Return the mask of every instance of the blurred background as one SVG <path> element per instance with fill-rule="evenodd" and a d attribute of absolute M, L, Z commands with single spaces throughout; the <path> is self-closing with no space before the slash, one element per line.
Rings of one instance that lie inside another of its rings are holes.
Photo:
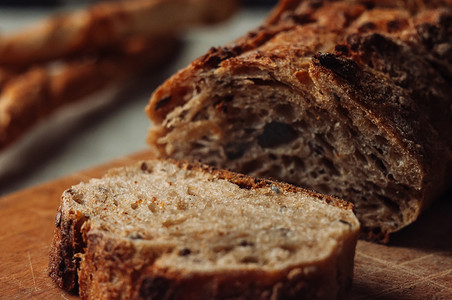
<path fill-rule="evenodd" d="M 204 24 L 183 29 L 177 40 L 177 46 L 172 47 L 171 54 L 163 60 L 140 69 L 125 76 L 109 85 L 103 82 L 102 88 L 91 90 L 83 95 L 83 101 L 74 101 L 47 115 L 31 127 L 27 132 L 0 149 L 0 196 L 101 164 L 109 161 L 148 148 L 145 142 L 147 131 L 151 125 L 143 110 L 153 90 L 166 79 L 180 69 L 186 66 L 194 59 L 207 52 L 210 47 L 224 45 L 260 25 L 276 2 L 263 0 L 250 0 L 241 2 L 238 10 L 225 20 L 212 24 Z M 56 14 L 67 13 L 83 9 L 88 6 L 96 5 L 101 1 L 25 0 L 0 0 L 0 49 L 3 41 L 16 33 L 34 27 L 37 23 Z M 5 117 L 1 114 L 2 102 L 13 101 L 26 88 L 30 90 L 37 89 L 32 80 L 25 79 L 19 84 L 13 81 L 31 70 L 27 67 L 15 67 L 3 54 L 3 66 L 0 58 L 0 73 L 2 66 L 10 75 L 8 83 L 13 82 L 17 87 L 8 89 L 8 85 L 0 86 L 0 124 Z M 72 54 L 62 64 L 61 59 L 56 62 L 46 63 L 45 67 L 34 67 L 50 73 L 49 78 L 60 76 L 62 72 L 77 67 L 77 61 L 103 63 L 104 53 L 96 53 L 96 59 L 87 58 L 92 52 L 86 52 L 82 58 L 74 58 Z M 91 84 L 95 85 L 88 75 L 77 81 L 79 86 L 71 86 L 71 95 Z M 113 55 L 107 52 L 109 68 L 113 70 L 124 69 L 123 65 L 114 66 L 118 52 Z M 158 41 L 154 41 L 150 50 L 160 46 Z M 66 79 L 59 82 L 67 85 L 70 80 Z M 51 85 L 63 89 L 61 83 Z M 111 77 L 117 79 L 109 73 L 105 81 Z M 130 64 L 125 61 L 126 70 Z M 147 48 L 139 48 L 146 52 Z"/>

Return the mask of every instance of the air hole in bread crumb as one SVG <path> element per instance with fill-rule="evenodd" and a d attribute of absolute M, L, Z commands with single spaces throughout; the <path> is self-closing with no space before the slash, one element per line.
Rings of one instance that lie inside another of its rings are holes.
<path fill-rule="evenodd" d="M 364 164 L 362 165 L 367 165 L 368 163 L 368 162 L 365 156 L 360 152 L 356 150 L 354 154 L 355 157 L 357 162 L 360 163 Z"/>
<path fill-rule="evenodd" d="M 313 152 L 319 156 L 323 156 L 325 152 L 325 151 L 322 146 L 316 144 L 311 142 L 309 142 L 309 145 Z"/>
<path fill-rule="evenodd" d="M 324 165 L 329 171 L 328 173 L 332 176 L 338 176 L 342 175 L 340 173 L 332 161 L 324 157 L 322 160 L 322 162 Z"/>
<path fill-rule="evenodd" d="M 398 213 L 400 212 L 400 208 L 399 205 L 389 198 L 389 197 L 381 195 L 376 195 L 376 197 L 382 201 L 386 207 L 392 210 L 393 212 Z"/>
<path fill-rule="evenodd" d="M 180 250 L 179 249 L 178 255 L 181 256 L 187 256 L 191 254 L 191 250 L 188 248 L 184 248 Z"/>
<path fill-rule="evenodd" d="M 351 118 L 349 116 L 350 114 L 348 109 L 344 107 L 340 106 L 338 106 L 337 109 L 338 113 L 344 117 L 349 118 L 347 119 Z"/>
<path fill-rule="evenodd" d="M 243 247 L 253 247 L 254 245 L 254 243 L 246 240 L 242 240 L 240 243 L 240 246 Z"/>
<path fill-rule="evenodd" d="M 259 261 L 257 257 L 253 256 L 247 256 L 243 258 L 239 261 L 242 263 L 248 264 L 253 263 L 258 263 Z"/>
<path fill-rule="evenodd" d="M 376 155 L 372 154 L 370 156 L 373 161 L 374 161 L 377 168 L 382 172 L 385 177 L 388 173 L 387 169 L 382 160 L 377 157 Z"/>
<path fill-rule="evenodd" d="M 376 235 L 380 234 L 381 232 L 381 228 L 380 227 L 376 227 L 372 229 L 372 233 Z"/>
<path fill-rule="evenodd" d="M 269 159 L 274 160 L 278 159 L 276 158 L 278 157 L 271 153 L 269 154 L 268 155 Z"/>
<path fill-rule="evenodd" d="M 272 148 L 277 147 L 281 145 L 286 144 L 292 141 L 297 137 L 297 133 L 291 125 L 279 122 L 271 122 L 273 123 L 266 124 L 264 128 L 264 132 L 257 137 L 258 144 L 263 148 Z"/>
<path fill-rule="evenodd" d="M 168 97 L 165 97 L 158 101 L 155 106 L 154 109 L 156 111 L 160 110 L 162 108 L 168 104 L 171 100 L 171 96 L 166 96 Z"/>

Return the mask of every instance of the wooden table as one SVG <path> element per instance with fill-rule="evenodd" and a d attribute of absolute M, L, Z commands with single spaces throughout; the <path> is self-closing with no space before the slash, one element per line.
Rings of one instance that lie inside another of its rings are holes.
<path fill-rule="evenodd" d="M 359 240 L 355 260 L 355 273 L 353 286 L 349 298 L 354 300 L 361 299 L 452 299 L 452 195 L 448 194 L 441 199 L 412 226 L 393 236 L 392 241 L 389 245 L 380 245 Z M 108 164 L 85 171 L 29 189 L 0 198 L 0 299 L 77 299 L 56 287 L 47 275 L 48 252 L 53 234 L 55 217 L 61 193 L 70 186 L 94 177 L 99 177 L 109 168 L 128 164 L 150 157 L 146 151 L 115 160 Z"/>

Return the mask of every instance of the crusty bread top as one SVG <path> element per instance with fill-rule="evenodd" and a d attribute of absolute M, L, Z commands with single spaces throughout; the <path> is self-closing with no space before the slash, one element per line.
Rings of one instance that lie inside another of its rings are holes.
<path fill-rule="evenodd" d="M 452 20 L 450 1 L 289 1 L 282 1 L 265 24 L 225 47 L 214 48 L 163 83 L 154 93 L 145 111 L 154 124 L 149 133 L 148 143 L 159 151 L 161 157 L 187 158 L 257 176 L 269 176 L 327 193 L 355 202 L 355 209 L 369 237 L 387 241 L 389 233 L 396 231 L 413 222 L 419 215 L 452 181 L 450 174 L 452 167 L 452 112 L 450 103 L 452 64 L 450 53 Z M 270 145 L 261 145 L 259 138 L 270 138 L 281 133 L 286 136 Z"/>
<path fill-rule="evenodd" d="M 452 0 L 342 0 L 342 2 L 349 4 L 357 4 L 364 5 L 369 8 L 377 7 L 386 8 L 401 8 L 413 14 L 423 10 L 452 5 Z M 299 12 L 304 10 L 308 13 L 320 6 L 323 3 L 334 2 L 337 0 L 280 0 L 278 4 L 267 19 L 267 24 L 272 24 L 280 21 L 281 17 L 285 17 L 285 13 L 296 10 Z"/>
<path fill-rule="evenodd" d="M 87 236 L 100 233 L 127 243 L 134 242 L 139 249 L 149 249 L 160 258 L 155 263 L 161 267 L 170 267 L 179 271 L 188 269 L 201 272 L 260 268 L 269 270 L 284 269 L 294 263 L 314 263 L 330 256 L 341 243 L 343 238 L 357 233 L 359 225 L 348 203 L 328 196 L 324 196 L 282 183 L 257 179 L 200 165 L 195 166 L 185 163 L 150 161 L 130 167 L 113 170 L 101 179 L 93 179 L 89 182 L 80 184 L 64 192 L 60 212 L 63 216 L 82 216 L 86 221 L 81 230 Z"/>

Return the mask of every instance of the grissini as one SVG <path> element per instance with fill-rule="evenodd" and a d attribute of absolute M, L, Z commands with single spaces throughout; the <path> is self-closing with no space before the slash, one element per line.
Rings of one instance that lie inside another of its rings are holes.
<path fill-rule="evenodd" d="M 18 75 L 20 71 L 19 70 L 9 69 L 11 68 L 0 67 L 0 92 L 7 83 Z"/>
<path fill-rule="evenodd" d="M 153 160 L 110 171 L 104 177 L 74 186 L 63 193 L 56 218 L 56 229 L 50 257 L 50 275 L 59 286 L 67 290 L 78 291 L 82 299 L 256 299 L 344 299 L 352 278 L 354 252 L 360 226 L 349 203 L 327 196 L 318 194 L 283 183 L 250 177 L 201 165 L 182 162 Z"/>
<path fill-rule="evenodd" d="M 204 0 L 132 0 L 130 1 L 110 1 L 94 4 L 87 8 L 51 17 L 34 26 L 9 35 L 1 36 L 0 41 L 0 64 L 9 65 L 25 65 L 40 63 L 73 55 L 78 55 L 83 52 L 97 51 L 122 42 L 131 37 L 143 37 L 154 38 L 158 36 L 172 35 L 190 26 L 221 21 L 230 16 L 236 9 L 236 1 Z"/>
<path fill-rule="evenodd" d="M 25 134 L 36 124 L 44 118 L 54 112 L 59 108 L 72 102 L 81 101 L 87 96 L 95 92 L 118 83 L 147 69 L 160 66 L 175 54 L 180 44 L 177 38 L 172 36 L 152 39 L 133 38 L 111 49 L 107 52 L 99 53 L 95 56 L 83 57 L 75 59 L 55 62 L 51 64 L 34 66 L 23 73 L 10 76 L 0 91 L 0 150 L 5 148 Z"/>
<path fill-rule="evenodd" d="M 263 26 L 224 47 L 214 48 L 169 79 L 154 92 L 147 107 L 147 113 L 154 124 L 149 133 L 149 142 L 158 152 L 161 157 L 186 158 L 257 176 L 268 176 L 337 196 L 354 202 L 356 212 L 362 224 L 362 236 L 386 242 L 390 234 L 414 222 L 419 215 L 451 182 L 452 87 L 450 83 L 452 72 L 452 20 L 449 1 L 281 1 Z"/>

